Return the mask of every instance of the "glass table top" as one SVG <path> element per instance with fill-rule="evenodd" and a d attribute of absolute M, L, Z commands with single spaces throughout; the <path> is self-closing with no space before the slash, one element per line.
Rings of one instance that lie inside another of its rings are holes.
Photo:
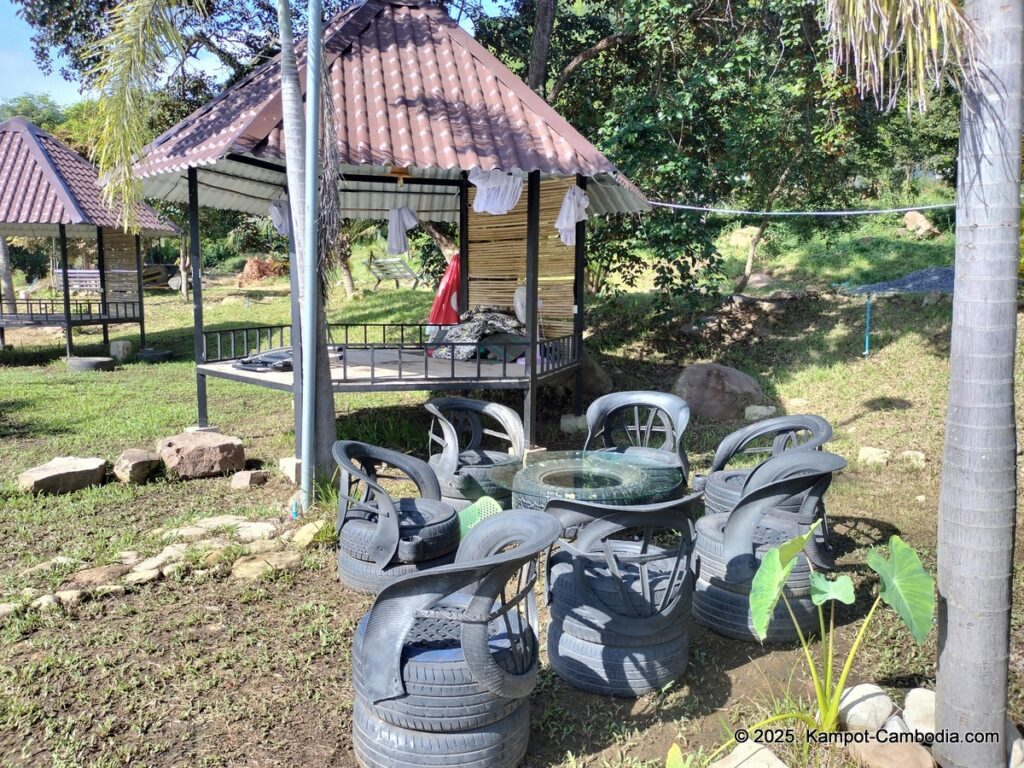
<path fill-rule="evenodd" d="M 622 505 L 652 503 L 670 498 L 678 491 L 683 480 L 681 469 L 667 462 L 664 451 L 631 449 L 627 451 L 541 451 L 528 454 L 524 461 L 494 467 L 489 476 L 496 485 L 512 492 L 514 505 L 535 506 L 552 498 L 569 499 Z"/>

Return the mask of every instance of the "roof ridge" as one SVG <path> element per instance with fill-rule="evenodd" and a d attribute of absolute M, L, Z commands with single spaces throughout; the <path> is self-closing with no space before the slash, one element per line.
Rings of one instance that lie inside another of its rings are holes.
<path fill-rule="evenodd" d="M 68 214 L 70 224 L 78 224 L 85 223 L 89 220 L 80 202 L 72 190 L 66 179 L 46 149 L 42 146 L 40 139 L 45 138 L 53 141 L 76 156 L 80 157 L 74 150 L 40 127 L 23 117 L 16 117 L 11 120 L 21 121 L 24 133 L 29 137 L 26 141 L 28 151 L 40 165 L 44 175 L 49 177 L 50 181 Z"/>

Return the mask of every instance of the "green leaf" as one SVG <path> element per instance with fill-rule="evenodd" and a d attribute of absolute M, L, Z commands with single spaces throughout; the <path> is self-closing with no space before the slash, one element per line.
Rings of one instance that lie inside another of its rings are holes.
<path fill-rule="evenodd" d="M 855 601 L 855 594 L 852 579 L 847 575 L 841 575 L 832 581 L 816 570 L 810 573 L 811 598 L 814 604 L 820 606 L 831 600 L 835 600 L 851 606 Z"/>
<path fill-rule="evenodd" d="M 666 768 L 685 768 L 685 762 L 680 748 L 677 744 L 673 744 L 668 753 L 666 764 Z"/>
<path fill-rule="evenodd" d="M 882 584 L 880 594 L 882 600 L 895 610 L 904 621 L 918 644 L 922 643 L 931 629 L 936 606 L 935 585 L 934 579 L 925 570 L 916 552 L 898 536 L 892 535 L 888 544 L 890 556 L 887 560 L 880 551 L 873 549 L 868 552 L 867 563 L 879 576 Z"/>
<path fill-rule="evenodd" d="M 787 565 L 797 557 L 812 537 L 822 520 L 817 520 L 805 534 L 796 537 L 778 546 L 782 565 Z"/>
<path fill-rule="evenodd" d="M 795 565 L 795 559 L 791 559 L 785 566 L 781 563 L 780 548 L 773 548 L 765 554 L 752 582 L 749 602 L 754 629 L 762 643 L 766 637 L 769 623 L 780 598 L 785 584 Z"/>

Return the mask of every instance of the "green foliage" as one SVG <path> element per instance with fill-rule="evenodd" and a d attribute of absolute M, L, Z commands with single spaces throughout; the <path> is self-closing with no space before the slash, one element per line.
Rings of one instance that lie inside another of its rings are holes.
<path fill-rule="evenodd" d="M 34 240 L 23 240 L 18 243 L 9 243 L 9 248 L 12 270 L 23 274 L 26 282 L 30 284 L 44 277 L 49 273 L 50 265 L 49 253 L 46 247 L 46 241 Z"/>
<path fill-rule="evenodd" d="M 890 556 L 887 560 L 878 550 L 873 549 L 868 552 L 867 563 L 878 575 L 881 581 L 880 598 L 896 611 L 906 624 L 917 643 L 922 643 L 930 630 L 935 610 L 935 581 L 924 569 L 916 552 L 898 536 L 893 535 L 888 543 Z"/>
<path fill-rule="evenodd" d="M 19 96 L 0 101 L 0 122 L 19 115 L 47 131 L 53 133 L 67 119 L 66 110 L 46 93 L 32 94 L 27 93 Z"/>
<path fill-rule="evenodd" d="M 821 606 L 832 600 L 848 605 L 854 604 L 856 598 L 852 579 L 847 575 L 843 575 L 831 580 L 818 571 L 810 573 L 811 598 L 814 605 Z"/>
<path fill-rule="evenodd" d="M 753 624 L 758 637 L 763 641 L 767 636 L 768 626 L 779 600 L 782 596 L 784 587 L 796 564 L 798 556 L 813 535 L 820 522 L 819 520 L 804 534 L 768 551 L 764 556 L 752 581 L 749 601 Z"/>

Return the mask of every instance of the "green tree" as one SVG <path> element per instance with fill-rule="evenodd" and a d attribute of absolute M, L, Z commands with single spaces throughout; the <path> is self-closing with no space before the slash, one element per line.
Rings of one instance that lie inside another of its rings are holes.
<path fill-rule="evenodd" d="M 19 116 L 23 117 L 48 132 L 55 133 L 67 118 L 66 110 L 46 93 L 32 94 L 27 93 L 0 102 L 0 121 Z"/>

